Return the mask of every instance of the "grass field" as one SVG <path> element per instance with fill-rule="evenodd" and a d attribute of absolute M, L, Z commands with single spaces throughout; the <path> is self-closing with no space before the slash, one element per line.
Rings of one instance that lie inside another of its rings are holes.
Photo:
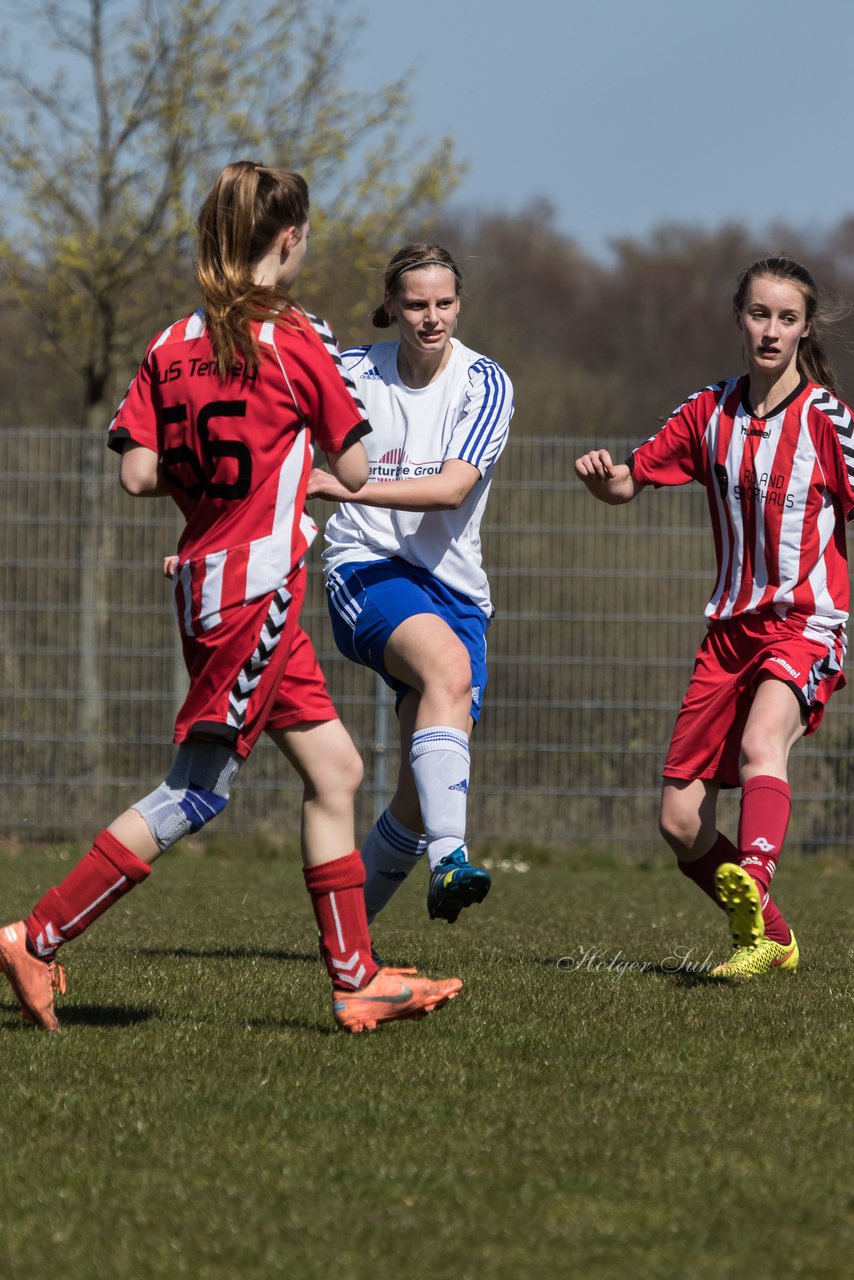
<path fill-rule="evenodd" d="M 389 963 L 417 962 L 428 974 L 459 974 L 467 985 L 456 1002 L 428 1019 L 353 1038 L 334 1032 L 308 903 L 295 857 L 283 858 L 261 841 L 223 842 L 168 854 L 150 880 L 64 953 L 70 988 L 59 1009 L 65 1034 L 50 1037 L 23 1026 L 5 989 L 0 994 L 1 1275 L 143 1280 L 150 1277 L 459 1280 L 774 1277 L 848 1276 L 854 1247 L 854 1167 L 851 1114 L 854 864 L 791 860 L 778 880 L 778 897 L 798 931 L 803 961 L 799 976 L 730 990 L 705 981 L 700 967 L 727 951 L 724 919 L 661 856 L 643 864 L 613 857 L 517 851 L 496 873 L 492 896 L 454 927 L 426 921 L 422 879 L 405 887 L 375 934 Z M 3 919 L 17 919 L 81 851 L 67 848 L 0 855 Z"/>

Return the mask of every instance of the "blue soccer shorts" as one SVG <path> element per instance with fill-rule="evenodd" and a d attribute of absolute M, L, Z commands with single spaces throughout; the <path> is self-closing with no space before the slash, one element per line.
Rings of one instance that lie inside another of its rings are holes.
<path fill-rule="evenodd" d="M 345 563 L 330 571 L 325 584 L 334 637 L 339 651 L 350 660 L 374 670 L 395 691 L 397 706 L 409 687 L 388 673 L 382 658 L 391 633 L 405 620 L 417 614 L 433 614 L 443 619 L 465 646 L 470 656 L 472 675 L 472 719 L 477 722 L 487 681 L 486 656 L 486 635 L 489 619 L 472 600 L 441 582 L 426 570 L 397 558 L 377 561 Z"/>

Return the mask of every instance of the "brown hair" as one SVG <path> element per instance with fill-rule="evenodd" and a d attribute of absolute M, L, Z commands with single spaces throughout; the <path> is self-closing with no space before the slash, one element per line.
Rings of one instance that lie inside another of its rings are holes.
<path fill-rule="evenodd" d="M 393 294 L 400 279 L 407 272 L 417 268 L 435 265 L 446 267 L 454 274 L 456 285 L 456 294 L 459 298 L 462 287 L 462 274 L 448 251 L 437 245 L 414 243 L 404 246 L 393 255 L 384 272 L 385 298 Z M 385 300 L 372 313 L 372 322 L 375 327 L 382 328 L 390 327 L 393 321 L 387 310 Z"/>
<path fill-rule="evenodd" d="M 843 306 L 820 304 L 817 284 L 805 267 L 785 256 L 763 258 L 742 271 L 733 300 L 734 313 L 737 317 L 744 307 L 749 286 L 754 279 L 765 277 L 790 281 L 798 287 L 805 300 L 806 320 L 810 325 L 809 334 L 798 343 L 797 366 L 799 371 L 810 380 L 829 390 L 838 397 L 840 393 L 832 365 L 824 350 L 819 331 L 839 320 L 846 310 Z"/>
<path fill-rule="evenodd" d="M 206 323 L 221 377 L 226 376 L 242 356 L 248 371 L 258 368 L 258 349 L 249 321 L 265 319 L 294 305 L 293 300 L 283 288 L 255 285 L 252 269 L 284 227 L 303 227 L 309 215 L 309 189 L 301 175 L 280 169 L 267 168 L 248 160 L 231 163 L 221 172 L 201 208 L 198 219 L 198 251 L 196 277 L 203 296 Z"/>

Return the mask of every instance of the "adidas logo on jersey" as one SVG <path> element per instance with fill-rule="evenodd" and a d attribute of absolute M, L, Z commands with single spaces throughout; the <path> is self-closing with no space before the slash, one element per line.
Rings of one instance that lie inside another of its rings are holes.
<path fill-rule="evenodd" d="M 447 788 L 448 790 L 461 792 L 467 795 L 468 787 L 467 779 L 462 779 L 457 784 L 453 784 Z"/>
<path fill-rule="evenodd" d="M 372 366 L 359 376 L 363 380 L 382 380 L 381 375 L 375 367 Z"/>

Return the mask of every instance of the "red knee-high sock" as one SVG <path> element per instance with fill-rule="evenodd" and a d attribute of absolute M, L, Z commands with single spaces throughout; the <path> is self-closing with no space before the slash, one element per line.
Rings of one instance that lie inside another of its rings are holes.
<path fill-rule="evenodd" d="M 754 880 L 760 888 L 766 937 L 784 944 L 790 940 L 790 930 L 784 918 L 770 898 L 770 889 L 786 834 L 791 810 L 791 792 L 787 783 L 774 777 L 761 775 L 749 779 L 743 786 L 738 835 L 739 864 Z"/>
<path fill-rule="evenodd" d="M 319 930 L 321 953 L 334 986 L 343 989 L 360 989 L 377 973 L 377 966 L 372 958 L 370 938 L 364 902 L 365 869 L 358 851 L 349 854 L 328 863 L 304 868 L 304 876 Z"/>
<path fill-rule="evenodd" d="M 714 880 L 715 872 L 722 863 L 738 861 L 738 851 L 729 839 L 721 833 L 717 831 L 715 843 L 709 851 L 700 858 L 693 861 L 677 860 L 677 865 L 682 874 L 694 882 L 718 907 L 723 908 L 716 895 Z"/>
<path fill-rule="evenodd" d="M 111 906 L 150 874 L 152 868 L 143 862 L 107 830 L 102 830 L 96 837 L 91 849 L 66 877 L 40 899 L 25 922 L 28 940 L 34 953 L 47 961 L 52 960 L 58 947 L 81 933 Z"/>

